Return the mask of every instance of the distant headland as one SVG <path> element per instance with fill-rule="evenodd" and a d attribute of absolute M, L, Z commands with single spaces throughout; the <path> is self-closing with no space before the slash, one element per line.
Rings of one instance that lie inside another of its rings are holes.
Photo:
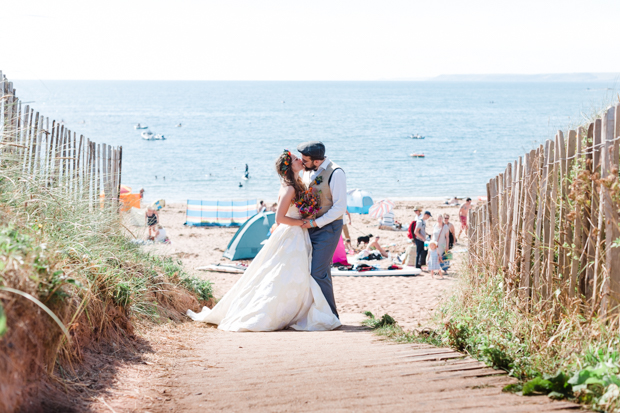
<path fill-rule="evenodd" d="M 559 74 L 446 74 L 427 79 L 429 81 L 454 82 L 612 82 L 620 80 L 620 73 L 563 73 Z"/>

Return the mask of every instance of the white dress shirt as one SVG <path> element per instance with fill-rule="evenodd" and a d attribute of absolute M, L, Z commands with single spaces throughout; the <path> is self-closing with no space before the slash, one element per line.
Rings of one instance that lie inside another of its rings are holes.
<path fill-rule="evenodd" d="M 347 207 L 346 175 L 342 169 L 338 169 L 333 172 L 330 184 L 329 185 L 332 196 L 333 206 L 324 214 L 315 220 L 316 227 L 322 227 L 334 221 L 345 214 Z M 331 160 L 326 157 L 321 165 L 317 169 L 316 171 L 304 172 L 306 180 L 304 181 L 307 183 L 311 182 L 324 170 L 331 164 Z"/>

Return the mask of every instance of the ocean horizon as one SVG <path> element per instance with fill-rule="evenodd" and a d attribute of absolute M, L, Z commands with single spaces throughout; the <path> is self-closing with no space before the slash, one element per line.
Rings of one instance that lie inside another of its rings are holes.
<path fill-rule="evenodd" d="M 136 192 L 144 187 L 146 200 L 164 199 L 168 202 L 184 202 L 188 199 L 217 200 L 263 199 L 269 201 L 276 200 L 279 186 L 273 162 L 285 147 L 294 151 L 298 143 L 309 140 L 322 140 L 327 148 L 327 156 L 346 170 L 348 189 L 367 189 L 376 199 L 415 200 L 486 195 L 486 181 L 505 169 L 506 165 L 555 135 L 556 131 L 574 127 L 614 100 L 615 84 L 604 82 L 518 82 L 306 81 L 53 81 L 14 80 L 18 97 L 45 116 L 64 122 L 66 127 L 97 142 L 123 147 L 123 182 Z M 165 135 L 165 141 L 144 141 L 134 126 L 138 123 L 148 126 L 150 131 Z M 246 163 L 249 168 L 250 180 L 242 180 Z M 411 158 L 410 153 L 423 153 L 425 158 Z M 417 133 L 425 139 L 411 139 Z"/>

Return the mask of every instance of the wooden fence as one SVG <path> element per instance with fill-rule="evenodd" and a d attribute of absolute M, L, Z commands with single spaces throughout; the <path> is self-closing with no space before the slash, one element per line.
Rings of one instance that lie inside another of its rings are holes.
<path fill-rule="evenodd" d="M 42 179 L 48 186 L 63 187 L 68 194 L 86 194 L 93 205 L 100 199 L 101 194 L 105 194 L 105 200 L 117 201 L 120 192 L 122 165 L 122 146 L 118 147 L 93 142 L 65 127 L 63 123 L 44 117 L 17 98 L 12 82 L 7 81 L 0 70 L 0 162 L 7 161 L 20 162 L 24 172 Z"/>
<path fill-rule="evenodd" d="M 499 273 L 503 274 L 505 291 L 520 300 L 526 310 L 540 309 L 556 301 L 568 305 L 579 305 L 585 313 L 605 317 L 620 304 L 620 247 L 614 248 L 614 242 L 620 238 L 619 222 L 620 192 L 618 179 L 620 124 L 620 104 L 607 109 L 602 116 L 586 126 L 566 132 L 558 131 L 555 140 L 550 140 L 507 166 L 506 170 L 487 183 L 487 201 L 469 212 L 469 263 L 476 280 Z"/>

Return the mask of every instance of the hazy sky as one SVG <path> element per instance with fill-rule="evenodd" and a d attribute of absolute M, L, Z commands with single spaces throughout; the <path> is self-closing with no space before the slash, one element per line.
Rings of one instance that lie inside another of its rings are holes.
<path fill-rule="evenodd" d="M 308 0 L 178 0 L 174 1 L 144 0 L 71 1 L 67 0 L 4 0 L 0 9 L 1 40 L 0 45 L 0 69 L 12 79 L 283 80 L 366 80 L 428 77 L 442 74 L 620 72 L 619 42 L 620 0 L 561 1 L 551 0 L 424 0 Z"/>

